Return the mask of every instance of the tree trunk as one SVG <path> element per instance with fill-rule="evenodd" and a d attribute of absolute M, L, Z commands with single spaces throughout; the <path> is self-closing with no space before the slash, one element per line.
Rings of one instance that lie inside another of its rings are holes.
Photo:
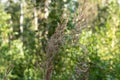
<path fill-rule="evenodd" d="M 20 38 L 22 43 L 21 46 L 20 53 L 23 54 L 23 29 L 24 17 L 24 0 L 22 0 L 20 4 L 20 32 L 21 34 Z"/>
<path fill-rule="evenodd" d="M 35 29 L 34 27 L 35 31 L 38 31 L 38 16 L 36 6 L 36 0 L 34 0 L 34 5 L 35 3 L 34 10 L 34 23 L 35 27 L 34 25 Z"/>

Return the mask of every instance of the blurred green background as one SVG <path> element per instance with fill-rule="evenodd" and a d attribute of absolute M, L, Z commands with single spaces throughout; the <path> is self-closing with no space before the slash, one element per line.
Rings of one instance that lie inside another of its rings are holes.
<path fill-rule="evenodd" d="M 120 80 L 120 6 L 119 1 L 115 0 L 4 0 L 0 0 L 0 80 Z M 49 74 L 46 73 L 51 73 Z"/>

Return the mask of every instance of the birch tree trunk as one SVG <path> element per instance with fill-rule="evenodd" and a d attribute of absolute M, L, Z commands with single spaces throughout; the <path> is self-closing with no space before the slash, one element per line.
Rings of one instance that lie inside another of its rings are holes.
<path fill-rule="evenodd" d="M 20 48 L 21 46 L 20 53 L 23 54 L 23 30 L 24 32 L 23 28 L 24 18 L 24 0 L 21 0 L 20 5 L 20 31 L 21 35 L 20 37 L 22 44 L 21 42 Z"/>
<path fill-rule="evenodd" d="M 38 31 L 38 15 L 36 5 L 36 0 L 34 0 L 34 5 L 35 3 L 34 10 L 34 26 L 35 24 L 34 28 L 35 26 L 35 31 Z"/>
<path fill-rule="evenodd" d="M 22 0 L 20 4 L 20 32 L 22 35 L 23 31 L 23 21 L 24 15 L 23 4 L 24 0 Z"/>

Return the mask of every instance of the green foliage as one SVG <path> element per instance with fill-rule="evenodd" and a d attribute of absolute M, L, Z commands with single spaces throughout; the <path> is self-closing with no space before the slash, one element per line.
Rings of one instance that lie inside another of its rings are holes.
<path fill-rule="evenodd" d="M 76 27 L 74 22 L 75 20 L 74 18 L 78 8 L 79 4 L 76 0 L 67 0 L 66 2 L 62 0 L 51 0 L 51 2 L 48 9 L 49 11 L 49 16 L 45 19 L 38 16 L 39 28 L 36 32 L 33 28 L 36 26 L 33 24 L 34 20 L 33 11 L 34 11 L 33 7 L 37 7 L 38 13 L 41 11 L 40 15 L 42 15 L 43 10 L 45 5 L 43 0 L 38 0 L 36 1 L 36 5 L 31 2 L 26 0 L 24 8 L 24 21 L 23 25 L 24 27 L 24 31 L 21 35 L 20 30 L 20 26 L 19 22 L 20 14 L 20 6 L 19 8 L 20 3 L 12 1 L 13 2 L 8 2 L 9 5 L 4 5 L 5 7 L 5 12 L 2 5 L 0 5 L 0 80 L 7 78 L 7 80 L 43 80 L 45 73 L 45 68 L 47 61 L 46 52 L 47 48 L 46 47 L 48 43 L 52 36 L 56 33 L 55 31 L 57 27 L 61 24 L 62 24 L 63 20 L 67 18 L 68 20 L 67 27 L 65 28 L 65 32 L 64 36 L 62 36 L 64 44 L 60 48 L 60 49 L 54 56 L 52 64 L 53 66 L 52 75 L 51 80 L 119 80 L 120 78 L 120 74 L 119 76 L 120 70 L 120 17 L 120 10 L 119 6 L 120 6 L 117 2 L 113 0 L 109 1 L 104 5 L 100 3 L 102 1 L 99 1 L 97 5 L 98 7 L 98 13 L 93 22 L 88 22 L 86 29 L 82 30 L 82 32 L 74 35 L 72 35 L 72 33 L 75 28 Z M 79 37 L 75 39 L 77 42 L 74 41 L 73 36 L 77 36 Z M 64 12 L 68 15 L 64 18 L 63 16 Z M 11 24 L 9 24 L 11 19 L 14 22 Z M 67 7 L 65 12 L 64 10 L 65 6 L 66 5 Z M 13 30 L 10 30 L 10 29 L 12 25 Z M 39 10 L 39 6 L 41 7 Z M 90 26 L 90 28 L 87 27 Z M 27 5 L 30 4 L 32 5 Z"/>

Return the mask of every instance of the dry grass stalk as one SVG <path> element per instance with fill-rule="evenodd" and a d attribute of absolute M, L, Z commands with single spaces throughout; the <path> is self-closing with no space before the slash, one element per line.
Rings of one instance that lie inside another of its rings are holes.
<path fill-rule="evenodd" d="M 53 67 L 53 63 L 52 65 L 55 56 L 58 52 L 64 42 L 63 39 L 64 31 L 67 24 L 68 20 L 64 20 L 60 25 L 57 26 L 59 27 L 57 27 L 55 32 L 52 36 L 50 40 L 49 39 L 48 44 L 46 48 L 46 54 L 47 60 L 46 67 L 45 80 L 50 80 L 51 78 Z"/>
<path fill-rule="evenodd" d="M 88 28 L 88 24 L 89 26 L 90 24 L 94 19 L 97 15 L 97 8 L 96 3 L 88 1 L 89 0 L 83 0 L 82 4 L 80 6 L 79 4 L 78 11 L 78 16 L 77 14 L 74 20 L 75 25 L 75 29 L 71 32 L 74 33 L 71 35 L 75 36 L 77 34 L 81 33 L 81 32 L 84 28 Z"/>
<path fill-rule="evenodd" d="M 45 80 L 51 80 L 52 71 L 54 67 L 53 66 L 53 62 L 54 58 L 64 42 L 63 40 L 64 32 L 66 26 L 68 21 L 66 20 L 64 21 L 57 27 L 55 32 L 52 36 L 50 40 L 49 39 L 48 44 L 46 48 L 46 58 L 47 56 L 46 67 Z M 72 40 L 75 40 L 74 43 L 75 41 L 74 45 L 78 44 L 75 42 L 79 42 L 78 39 L 79 41 L 79 36 L 76 36 L 76 34 L 80 34 L 80 33 L 83 29 L 88 27 L 89 23 L 93 20 L 96 15 L 95 14 L 97 13 L 95 13 L 97 9 L 96 10 L 96 5 L 93 5 L 89 2 L 91 1 L 84 0 L 81 7 L 80 5 L 78 8 L 78 16 L 77 14 L 74 20 L 75 26 L 74 30 L 72 30 L 72 32 L 71 36 L 73 36 Z"/>
<path fill-rule="evenodd" d="M 78 9 L 78 16 L 77 14 L 74 20 L 75 26 L 74 30 L 72 30 L 72 34 L 70 35 L 72 35 L 72 39 L 74 44 L 72 45 L 79 46 L 80 46 L 80 49 L 81 47 L 84 53 L 83 57 L 85 60 L 88 55 L 88 51 L 86 47 L 86 46 L 83 45 L 79 43 L 79 41 L 80 35 L 79 35 L 82 31 L 83 29 L 88 28 L 89 25 L 91 25 L 92 21 L 96 18 L 97 14 L 97 6 L 95 5 L 98 5 L 92 2 L 87 0 L 83 0 L 82 5 L 83 6 L 79 6 Z M 84 80 L 88 80 L 88 75 L 89 77 L 88 73 L 89 75 L 89 62 L 88 64 L 87 60 L 83 61 L 82 62 L 80 57 L 80 61 L 79 59 L 77 66 L 76 64 L 76 70 L 75 68 L 76 72 L 75 74 L 77 74 L 75 75 L 79 77 L 82 76 L 81 79 Z M 78 44 L 80 45 L 77 45 Z"/>
<path fill-rule="evenodd" d="M 3 80 L 7 80 L 7 78 L 10 72 L 14 67 L 14 65 L 10 65 L 9 67 L 8 65 L 7 71 L 6 69 L 5 75 L 3 79 Z"/>

